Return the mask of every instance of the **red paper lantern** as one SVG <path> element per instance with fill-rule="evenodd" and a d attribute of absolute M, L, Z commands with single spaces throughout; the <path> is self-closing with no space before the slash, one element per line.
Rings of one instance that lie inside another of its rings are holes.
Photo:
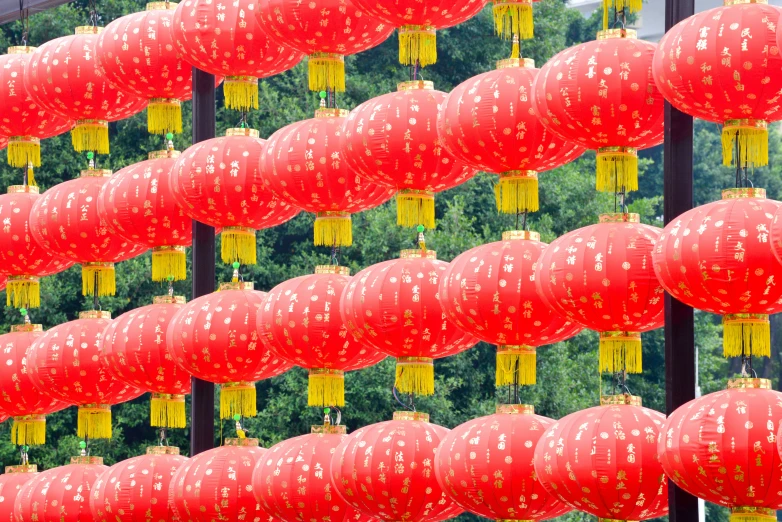
<path fill-rule="evenodd" d="M 269 350 L 258 333 L 256 318 L 266 294 L 262 292 L 253 290 L 253 283 L 222 283 L 218 292 L 202 296 L 181 307 L 172 318 L 167 329 L 166 342 L 177 364 L 192 376 L 221 385 L 220 402 L 221 418 L 227 419 L 239 414 L 245 417 L 254 417 L 256 413 L 256 398 L 255 381 L 266 379 L 280 375 L 293 366 Z"/>
<path fill-rule="evenodd" d="M 343 137 L 342 126 L 348 114 L 346 110 L 321 107 L 316 111 L 315 118 L 293 123 L 275 132 L 266 143 L 260 166 L 265 185 L 278 197 L 305 211 L 315 213 L 314 241 L 315 245 L 340 246 L 352 246 L 352 231 L 350 214 L 359 205 L 367 206 L 363 201 L 373 193 L 375 184 L 361 179 L 344 159 L 342 148 Z"/>
<path fill-rule="evenodd" d="M 24 485 L 38 475 L 36 465 L 22 465 L 18 466 L 6 466 L 4 475 L 0 475 L 0 522 L 17 522 L 14 513 L 14 506 L 16 498 Z"/>
<path fill-rule="evenodd" d="M 174 41 L 181 57 L 194 66 L 212 74 L 225 76 L 224 91 L 226 107 L 247 112 L 252 108 L 258 109 L 258 79 L 278 74 L 290 69 L 299 63 L 303 57 L 302 53 L 272 40 L 256 18 L 257 3 L 247 0 L 240 0 L 232 4 L 231 9 L 210 0 L 187 0 L 179 4 L 174 14 L 172 29 Z"/>
<path fill-rule="evenodd" d="M 680 407 L 669 416 L 661 430 L 657 448 L 665 474 L 680 488 L 698 497 L 731 509 L 731 521 L 772 522 L 776 520 L 775 510 L 782 509 L 782 464 L 778 450 L 778 429 L 782 423 L 782 394 L 771 389 L 770 380 L 741 378 L 729 382 L 727 389 L 696 398 Z"/>
<path fill-rule="evenodd" d="M 655 275 L 652 265 L 652 252 L 661 232 L 659 228 L 641 224 L 638 214 L 619 214 L 601 214 L 599 223 L 572 231 L 555 240 L 544 250 L 537 263 L 535 277 L 538 292 L 550 307 L 567 318 L 600 333 L 600 371 L 642 373 L 641 333 L 661 327 L 664 320 L 664 292 Z"/>
<path fill-rule="evenodd" d="M 538 72 L 532 60 L 509 59 L 498 61 L 496 70 L 481 74 L 457 86 L 443 101 L 438 120 L 439 130 L 445 145 L 454 156 L 480 170 L 499 174 L 500 180 L 495 189 L 498 210 L 505 213 L 534 212 L 539 209 L 538 192 L 538 173 L 549 170 L 575 159 L 583 153 L 583 147 L 564 141 L 543 125 L 533 111 L 532 86 Z"/>
<path fill-rule="evenodd" d="M 549 494 L 572 507 L 606 520 L 645 520 L 663 516 L 668 512 L 668 485 L 657 452 L 657 441 L 666 417 L 660 413 L 640 406 L 640 397 L 621 395 L 601 397 L 601 405 L 567 415 L 548 428 L 535 447 L 534 466 L 537 478 Z"/>
<path fill-rule="evenodd" d="M 279 225 L 293 218 L 300 210 L 274 196 L 271 191 L 264 187 L 259 168 L 264 141 L 258 138 L 258 131 L 251 129 L 228 129 L 225 136 L 196 143 L 181 154 L 171 172 L 170 185 L 175 200 L 189 217 L 214 227 L 222 227 L 222 259 L 226 264 L 238 261 L 244 264 L 256 264 L 255 231 Z"/>
<path fill-rule="evenodd" d="M 60 134 L 72 128 L 72 122 L 55 115 L 38 104 L 31 96 L 25 85 L 26 69 L 35 47 L 9 47 L 8 54 L 0 55 L 0 98 L 3 102 L 0 106 L 0 133 L 8 139 L 8 164 L 14 167 L 26 168 L 29 164 L 40 167 L 40 140 Z"/>
<path fill-rule="evenodd" d="M 186 428 L 185 395 L 191 391 L 190 377 L 176 362 L 166 342 L 166 331 L 173 317 L 185 304 L 184 296 L 155 296 L 153 304 L 141 307 L 122 314 L 109 324 L 103 335 L 101 359 L 113 376 L 125 383 L 152 393 L 150 404 L 152 426 L 179 428 Z"/>
<path fill-rule="evenodd" d="M 75 35 L 52 39 L 36 49 L 30 58 L 24 80 L 27 90 L 40 106 L 64 118 L 76 121 L 72 133 L 72 144 L 76 151 L 91 151 L 101 154 L 109 154 L 108 123 L 129 117 L 143 110 L 147 103 L 145 99 L 124 92 L 109 82 L 98 66 L 95 59 L 98 36 L 103 28 L 92 26 L 76 27 Z"/>
<path fill-rule="evenodd" d="M 533 105 L 543 124 L 566 140 L 597 151 L 597 190 L 611 192 L 633 191 L 638 189 L 637 174 L 637 150 L 654 146 L 662 142 L 663 114 L 664 101 L 653 80 L 651 70 L 656 45 L 636 38 L 635 30 L 612 29 L 598 33 L 598 40 L 580 44 L 558 53 L 541 68 L 533 87 Z"/>
<path fill-rule="evenodd" d="M 178 521 L 169 502 L 169 495 L 173 478 L 178 469 L 187 463 L 188 459 L 179 455 L 179 448 L 168 446 L 147 447 L 146 454 L 121 461 L 112 466 L 95 480 L 89 499 L 92 522 L 143 522 L 152 520 L 163 521 Z"/>
<path fill-rule="evenodd" d="M 725 357 L 736 357 L 744 354 L 770 357 L 770 331 L 768 315 L 782 311 L 782 288 L 777 283 L 782 277 L 782 267 L 774 257 L 770 232 L 774 214 L 782 207 L 782 203 L 765 198 L 765 189 L 753 188 L 739 188 L 723 190 L 723 200 L 700 206 L 677 217 L 666 226 L 654 250 L 653 261 L 654 271 L 663 287 L 675 298 L 693 307 L 723 316 L 723 344 Z"/>
<path fill-rule="evenodd" d="M 768 165 L 768 123 L 782 119 L 777 92 L 772 86 L 782 83 L 782 57 L 779 50 L 777 31 L 781 11 L 779 7 L 754 2 L 741 5 L 726 2 L 725 6 L 707 10 L 690 17 L 677 24 L 664 35 L 654 56 L 653 67 L 654 80 L 664 97 L 677 109 L 698 118 L 722 124 L 723 165 L 760 166 Z"/>
<path fill-rule="evenodd" d="M 79 319 L 55 326 L 33 341 L 27 350 L 26 358 L 30 381 L 44 394 L 64 402 L 78 406 L 78 437 L 111 439 L 112 430 L 110 405 L 125 402 L 141 395 L 143 391 L 124 383 L 112 376 L 108 367 L 101 358 L 103 332 L 111 321 L 109 312 L 87 311 L 79 313 Z"/>
<path fill-rule="evenodd" d="M 429 414 L 418 412 L 395 412 L 392 420 L 369 425 L 358 430 L 341 442 L 334 452 L 331 464 L 332 482 L 337 492 L 348 504 L 382 521 L 416 520 L 422 522 L 434 522 L 450 519 L 460 514 L 463 510 L 447 496 L 437 481 L 434 467 L 440 442 L 450 432 L 447 428 L 429 423 Z"/>
<path fill-rule="evenodd" d="M 446 97 L 445 93 L 434 90 L 432 82 L 411 81 L 399 83 L 398 92 L 387 94 L 371 99 L 355 108 L 344 123 L 344 157 L 361 176 L 370 181 L 395 187 L 399 192 L 397 196 L 398 224 L 410 227 L 422 224 L 429 228 L 434 228 L 434 194 L 465 182 L 475 174 L 475 170 L 453 156 L 444 146 L 443 139 L 437 135 L 437 114 Z"/>
<path fill-rule="evenodd" d="M 194 522 L 212 522 L 216 520 L 229 520 L 243 522 L 259 522 L 267 520 L 268 515 L 262 510 L 255 497 L 252 480 L 253 470 L 263 457 L 267 450 L 258 447 L 258 439 L 243 438 L 235 439 L 227 438 L 224 442 L 224 446 L 202 452 L 192 457 L 178 469 L 172 480 L 169 492 L 169 502 L 173 508 L 176 519 Z"/>
<path fill-rule="evenodd" d="M 16 497 L 14 510 L 16 522 L 92 522 L 93 518 L 90 512 L 90 498 L 94 483 L 100 475 L 109 469 L 103 462 L 102 457 L 81 456 L 72 458 L 69 465 L 55 467 L 39 474 L 23 486 Z"/>
<path fill-rule="evenodd" d="M 499 405 L 495 414 L 474 419 L 458 426 L 444 436 L 437 450 L 434 469 L 439 483 L 448 498 L 471 513 L 494 520 L 546 520 L 565 513 L 570 509 L 548 493 L 537 480 L 533 462 L 535 447 L 545 430 L 551 427 L 555 421 L 535 414 L 533 405 Z"/>
<path fill-rule="evenodd" d="M 448 266 L 440 280 L 439 299 L 446 316 L 462 330 L 486 342 L 498 345 L 496 373 L 497 386 L 512 384 L 530 385 L 536 383 L 536 347 L 563 341 L 582 331 L 580 325 L 567 319 L 550 308 L 536 290 L 535 264 L 546 247 L 536 232 L 522 231 L 503 232 L 503 241 L 491 243 L 473 248 L 456 257 Z"/>
<path fill-rule="evenodd" d="M 82 265 L 82 294 L 103 296 L 114 295 L 116 289 L 114 264 L 141 255 L 147 248 L 126 240 L 111 232 L 106 221 L 98 213 L 98 197 L 101 189 L 111 175 L 111 170 L 83 170 L 80 177 L 54 186 L 37 199 L 31 208 L 29 223 L 32 236 L 39 245 L 56 255 Z"/>
<path fill-rule="evenodd" d="M 260 0 L 257 6 L 256 16 L 268 33 L 280 42 L 308 55 L 309 87 L 311 91 L 328 91 L 345 92 L 344 57 L 376 47 L 388 38 L 394 28 L 358 9 L 352 0 L 310 0 L 305 3 L 299 0 Z"/>
<path fill-rule="evenodd" d="M 150 152 L 148 160 L 129 165 L 111 176 L 101 189 L 97 198 L 98 213 L 102 221 L 121 237 L 136 244 L 152 249 L 152 281 L 167 281 L 170 275 L 175 281 L 186 279 L 186 261 L 185 248 L 192 244 L 192 220 L 184 212 L 174 198 L 169 178 L 180 152 L 172 150 Z"/>

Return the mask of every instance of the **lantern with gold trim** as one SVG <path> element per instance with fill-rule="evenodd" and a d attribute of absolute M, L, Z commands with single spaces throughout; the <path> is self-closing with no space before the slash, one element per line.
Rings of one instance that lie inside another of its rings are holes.
<path fill-rule="evenodd" d="M 676 299 L 695 308 L 723 316 L 723 347 L 725 357 L 771 356 L 769 315 L 782 311 L 782 288 L 778 283 L 782 277 L 782 267 L 774 257 L 770 233 L 774 214 L 782 208 L 782 203 L 766 198 L 766 190 L 759 188 L 735 188 L 723 190 L 723 200 L 696 207 L 678 216 L 665 227 L 654 251 L 653 266 L 661 285 Z"/>
<path fill-rule="evenodd" d="M 147 100 L 125 92 L 108 81 L 96 63 L 95 54 L 98 36 L 103 28 L 92 26 L 76 27 L 75 35 L 53 39 L 40 46 L 32 53 L 24 79 L 27 90 L 38 104 L 57 115 L 76 122 L 71 134 L 74 151 L 92 151 L 99 154 L 109 154 L 109 142 L 108 123 L 129 117 L 143 110 L 147 104 Z"/>
<path fill-rule="evenodd" d="M 14 466 L 6 466 L 4 475 L 0 475 L 0 522 L 16 522 L 14 514 L 14 505 L 17 497 L 23 486 L 38 475 L 37 466 L 28 464 Z"/>
<path fill-rule="evenodd" d="M 176 362 L 166 343 L 166 331 L 173 317 L 185 304 L 185 298 L 180 296 L 167 295 L 154 297 L 153 304 L 131 310 L 119 316 L 108 325 L 103 335 L 101 358 L 113 376 L 126 383 L 152 393 L 150 404 L 151 425 L 159 427 L 186 428 L 185 396 L 191 389 L 190 377 Z"/>

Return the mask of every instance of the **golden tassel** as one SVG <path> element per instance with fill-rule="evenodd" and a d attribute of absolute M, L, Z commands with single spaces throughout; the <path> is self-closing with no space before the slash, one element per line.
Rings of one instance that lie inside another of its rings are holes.
<path fill-rule="evenodd" d="M 517 346 L 506 345 L 498 347 L 496 359 L 496 385 L 500 386 L 517 384 L 522 385 L 532 385 L 536 384 L 536 348 L 531 346 L 521 345 Z"/>
<path fill-rule="evenodd" d="M 616 373 L 626 371 L 629 373 L 642 373 L 642 347 L 640 333 L 634 332 L 612 331 L 610 332 L 600 332 L 599 359 L 600 372 Z"/>
<path fill-rule="evenodd" d="M 413 25 L 407 25 L 399 28 L 399 62 L 404 65 L 413 66 L 417 64 L 421 67 L 425 67 L 436 63 L 437 59 L 436 32 L 434 27 Z"/>
<path fill-rule="evenodd" d="M 13 418 L 13 422 L 11 434 L 11 442 L 15 445 L 43 445 L 46 441 L 46 421 L 44 415 L 27 415 Z"/>
<path fill-rule="evenodd" d="M 184 395 L 174 394 L 167 394 L 153 393 L 151 397 L 150 406 L 150 425 L 154 427 L 179 428 L 186 428 L 186 420 L 185 399 Z"/>
<path fill-rule="evenodd" d="M 519 59 L 521 56 L 520 51 L 520 47 L 518 39 L 514 37 L 513 43 L 512 44 L 511 59 Z"/>
<path fill-rule="evenodd" d="M 230 109 L 247 112 L 251 109 L 259 109 L 259 98 L 258 79 L 251 76 L 227 76 L 223 84 L 225 106 Z"/>
<path fill-rule="evenodd" d="M 770 342 L 770 325 L 768 315 L 764 314 L 729 314 L 723 316 L 723 352 L 725 357 L 739 357 L 743 355 L 766 357 L 771 357 Z"/>
<path fill-rule="evenodd" d="M 92 404 L 78 407 L 78 421 L 77 434 L 79 438 L 89 437 L 91 439 L 111 439 L 112 435 L 112 423 L 110 405 L 103 405 Z"/>
<path fill-rule="evenodd" d="M 352 246 L 352 226 L 350 214 L 347 212 L 317 212 L 314 227 L 314 244 L 317 246 Z"/>
<path fill-rule="evenodd" d="M 604 147 L 597 150 L 596 166 L 597 176 L 596 187 L 598 191 L 607 192 L 634 191 L 638 190 L 638 168 L 637 149 L 630 147 Z"/>
<path fill-rule="evenodd" d="M 537 173 L 533 171 L 511 171 L 500 174 L 499 183 L 495 184 L 495 198 L 498 211 L 502 213 L 512 214 L 516 214 L 520 212 L 535 212 L 539 210 L 538 180 Z"/>
<path fill-rule="evenodd" d="M 344 372 L 340 370 L 334 370 L 320 368 L 316 369 L 310 369 L 309 374 L 308 397 L 308 405 L 321 407 L 332 406 L 344 407 L 345 402 Z"/>
<path fill-rule="evenodd" d="M 530 39 L 534 37 L 533 11 L 532 0 L 494 0 L 493 11 L 495 30 L 497 35 L 507 40 L 518 34 L 521 39 Z M 513 59 L 519 56 L 512 56 Z"/>
<path fill-rule="evenodd" d="M 731 509 L 730 522 L 776 522 L 777 518 L 775 510 L 761 507 L 735 507 Z"/>
<path fill-rule="evenodd" d="M 734 162 L 739 161 L 741 167 L 756 167 L 768 165 L 768 136 L 767 123 L 763 120 L 727 120 L 724 125 L 722 133 L 723 166 L 736 166 Z M 734 157 L 737 138 L 739 158 Z"/>
<path fill-rule="evenodd" d="M 147 109 L 148 132 L 152 134 L 166 134 L 170 132 L 177 134 L 182 133 L 182 127 L 181 104 L 179 100 L 162 98 L 152 98 L 149 102 Z"/>
<path fill-rule="evenodd" d="M 237 261 L 245 265 L 253 265 L 257 263 L 256 250 L 256 243 L 255 230 L 250 228 L 242 227 L 223 227 L 221 234 L 221 258 L 224 263 L 229 264 Z"/>
<path fill-rule="evenodd" d="M 7 160 L 9 165 L 13 167 L 26 168 L 31 164 L 35 167 L 41 166 L 40 144 L 40 140 L 37 138 L 26 136 L 24 137 L 10 137 L 7 148 Z"/>
<path fill-rule="evenodd" d="M 104 155 L 109 154 L 110 150 L 109 143 L 108 122 L 103 120 L 77 120 L 76 125 L 71 132 L 73 149 L 78 152 L 89 151 Z"/>
<path fill-rule="evenodd" d="M 34 169 L 32 164 L 28 164 L 27 173 L 27 185 L 31 187 L 37 187 L 37 185 L 34 174 Z"/>
<path fill-rule="evenodd" d="M 419 357 L 397 357 L 396 368 L 395 387 L 402 393 L 410 393 L 425 396 L 434 394 L 434 372 L 433 361 L 431 358 Z"/>
<path fill-rule="evenodd" d="M 162 281 L 167 281 L 169 276 L 173 276 L 174 281 L 186 280 L 186 260 L 185 247 L 179 246 L 164 246 L 153 248 L 152 255 L 152 280 L 157 282 Z"/>
<path fill-rule="evenodd" d="M 94 296 L 95 292 L 96 274 L 97 276 L 97 293 L 98 297 L 115 295 L 116 291 L 115 272 L 114 263 L 92 262 L 92 263 L 82 263 L 82 291 L 84 296 Z"/>
<path fill-rule="evenodd" d="M 7 306 L 12 306 L 15 308 L 36 308 L 40 307 L 40 281 L 38 277 L 28 276 L 13 276 L 8 276 L 6 289 L 7 299 Z"/>
<path fill-rule="evenodd" d="M 397 205 L 397 224 L 404 227 L 415 227 L 420 224 L 425 226 L 428 229 L 434 229 L 435 225 L 435 215 L 434 194 L 428 191 L 409 189 L 399 190 L 396 197 Z"/>
<path fill-rule="evenodd" d="M 254 383 L 250 382 L 239 382 L 222 384 L 220 394 L 220 411 L 221 419 L 232 419 L 237 413 L 243 417 L 254 417 L 257 415 L 256 396 L 256 391 Z"/>
<path fill-rule="evenodd" d="M 326 91 L 345 92 L 345 77 L 344 56 L 339 54 L 331 53 L 314 53 L 308 56 L 309 86 L 310 91 Z"/>

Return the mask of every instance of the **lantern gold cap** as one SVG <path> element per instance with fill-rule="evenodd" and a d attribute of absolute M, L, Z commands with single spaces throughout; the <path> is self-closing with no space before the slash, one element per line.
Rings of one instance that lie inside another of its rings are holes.
<path fill-rule="evenodd" d="M 71 458 L 71 464 L 92 465 L 103 465 L 103 457 L 95 456 L 75 456 Z"/>
<path fill-rule="evenodd" d="M 315 268 L 315 274 L 333 274 L 349 276 L 350 274 L 350 269 L 351 268 L 337 265 L 317 265 Z"/>
<path fill-rule="evenodd" d="M 185 304 L 186 300 L 184 296 L 174 296 L 165 295 L 161 296 L 153 296 L 153 304 Z"/>
<path fill-rule="evenodd" d="M 254 290 L 254 282 L 224 282 L 219 285 L 219 291 L 230 290 Z"/>
<path fill-rule="evenodd" d="M 230 128 L 226 130 L 225 137 L 242 136 L 256 138 L 260 137 L 259 131 L 251 128 L 246 127 L 244 128 Z"/>
<path fill-rule="evenodd" d="M 78 318 L 81 319 L 111 319 L 111 312 L 107 311 L 89 310 L 91 311 L 84 311 L 80 312 Z"/>
<path fill-rule="evenodd" d="M 43 332 L 42 324 L 36 324 L 26 323 L 24 324 L 11 325 L 10 332 L 16 333 L 31 332 Z"/>
<path fill-rule="evenodd" d="M 632 29 L 619 28 L 606 29 L 608 30 L 599 31 L 597 34 L 597 40 L 618 39 L 626 38 L 637 39 L 637 31 Z"/>
<path fill-rule="evenodd" d="M 502 241 L 521 240 L 540 241 L 540 234 L 534 231 L 516 230 L 511 230 L 502 232 Z"/>
<path fill-rule="evenodd" d="M 8 187 L 7 192 L 8 194 L 17 193 L 22 193 L 39 194 L 39 187 L 35 186 L 27 185 L 12 185 Z"/>
<path fill-rule="evenodd" d="M 349 116 L 349 111 L 345 109 L 321 107 L 315 110 L 314 116 L 316 119 L 339 118 L 343 118 Z"/>
<path fill-rule="evenodd" d="M 88 169 L 80 171 L 80 177 L 84 178 L 85 177 L 109 177 L 112 175 L 112 171 L 107 169 Z"/>
<path fill-rule="evenodd" d="M 428 413 L 419 412 L 413 411 L 395 411 L 393 414 L 393 420 L 398 421 L 417 421 L 428 422 L 430 421 L 430 417 Z"/>
<path fill-rule="evenodd" d="M 76 26 L 74 35 L 96 35 L 101 33 L 104 27 L 96 26 Z"/>
<path fill-rule="evenodd" d="M 181 155 L 181 151 L 171 150 L 161 150 L 157 151 L 153 151 L 148 153 L 148 160 L 159 159 L 171 158 L 173 159 L 177 158 Z"/>
<path fill-rule="evenodd" d="M 30 54 L 34 52 L 37 47 L 33 46 L 11 46 L 7 48 L 7 54 Z"/>
<path fill-rule="evenodd" d="M 722 192 L 722 200 L 751 198 L 760 199 L 766 199 L 766 188 L 743 187 L 745 188 L 734 188 L 724 189 Z"/>
<path fill-rule="evenodd" d="M 336 425 L 331 424 L 327 425 L 311 425 L 311 434 L 331 434 L 346 435 L 346 426 L 342 425 Z"/>
<path fill-rule="evenodd" d="M 180 448 L 173 446 L 151 446 L 146 448 L 146 455 L 180 455 Z"/>
<path fill-rule="evenodd" d="M 145 11 L 159 10 L 175 10 L 178 4 L 174 2 L 151 2 L 146 4 Z"/>
<path fill-rule="evenodd" d="M 33 464 L 24 465 L 8 466 L 5 467 L 5 474 L 26 473 L 37 473 L 37 465 Z"/>
<path fill-rule="evenodd" d="M 225 438 L 223 446 L 249 447 L 259 447 L 259 439 L 255 438 Z"/>
<path fill-rule="evenodd" d="M 771 390 L 771 382 L 769 379 L 757 378 L 749 378 L 743 377 L 741 378 L 733 379 L 728 381 L 727 389 L 762 389 Z"/>
<path fill-rule="evenodd" d="M 434 84 L 432 81 L 418 80 L 412 80 L 398 83 L 397 88 L 398 92 L 418 90 L 434 90 Z"/>
<path fill-rule="evenodd" d="M 642 406 L 642 400 L 640 396 L 636 396 L 628 394 L 623 394 L 619 395 L 605 395 L 601 396 L 600 401 L 601 406 L 626 405 L 638 406 Z"/>
<path fill-rule="evenodd" d="M 436 251 L 432 250 L 412 249 L 405 249 L 400 252 L 400 259 L 411 259 L 416 258 L 437 259 Z"/>
<path fill-rule="evenodd" d="M 520 404 L 501 404 L 496 406 L 496 414 L 509 414 L 532 415 L 535 413 L 534 409 L 534 405 Z"/>
<path fill-rule="evenodd" d="M 535 63 L 534 59 L 526 58 L 509 58 L 496 61 L 496 69 L 518 68 L 522 68 L 535 69 Z"/>
<path fill-rule="evenodd" d="M 769 0 L 724 0 L 723 6 L 730 6 L 744 4 L 760 4 L 767 5 Z"/>
<path fill-rule="evenodd" d="M 619 223 L 623 222 L 630 223 L 640 223 L 640 218 L 639 214 L 635 213 L 605 213 L 599 215 L 599 223 Z"/>

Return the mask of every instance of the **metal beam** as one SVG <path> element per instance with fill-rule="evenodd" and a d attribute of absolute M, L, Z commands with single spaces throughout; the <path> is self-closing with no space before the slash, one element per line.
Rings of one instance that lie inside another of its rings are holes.
<path fill-rule="evenodd" d="M 6 24 L 21 19 L 20 0 L 0 0 L 0 25 Z M 73 0 L 23 0 L 23 4 L 24 8 L 30 16 L 39 12 L 56 7 L 63 4 L 69 3 Z"/>

